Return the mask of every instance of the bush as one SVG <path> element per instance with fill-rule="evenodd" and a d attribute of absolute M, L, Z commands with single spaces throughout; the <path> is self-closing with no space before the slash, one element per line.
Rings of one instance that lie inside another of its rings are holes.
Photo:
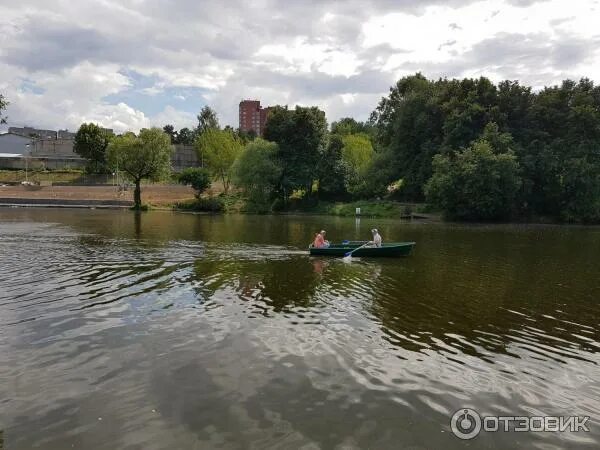
<path fill-rule="evenodd" d="M 176 208 L 189 211 L 210 212 L 216 213 L 225 211 L 225 205 L 223 199 L 216 197 L 211 197 L 209 198 L 196 198 L 195 200 L 187 202 L 182 202 L 175 204 Z"/>
<path fill-rule="evenodd" d="M 200 168 L 187 168 L 180 173 L 178 177 L 178 181 L 182 184 L 191 185 L 196 192 L 196 196 L 197 198 L 210 186 L 211 182 L 210 174 L 206 169 Z"/>

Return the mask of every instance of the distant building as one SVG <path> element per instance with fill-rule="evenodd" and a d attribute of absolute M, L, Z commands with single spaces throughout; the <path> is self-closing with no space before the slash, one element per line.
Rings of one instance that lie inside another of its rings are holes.
<path fill-rule="evenodd" d="M 74 139 L 77 132 L 71 132 L 67 130 L 52 130 L 38 129 L 31 127 L 10 127 L 8 131 L 10 133 L 30 138 L 43 139 Z M 101 129 L 108 133 L 113 134 L 113 130 L 111 129 L 103 128 Z"/>
<path fill-rule="evenodd" d="M 57 136 L 57 131 L 53 130 L 38 129 L 31 127 L 10 127 L 8 131 L 9 133 L 18 135 L 30 138 L 51 139 L 55 139 Z"/>
<path fill-rule="evenodd" d="M 271 108 L 267 107 L 263 108 L 258 100 L 242 100 L 239 105 L 239 127 L 241 131 L 246 132 L 252 131 L 259 136 L 263 136 L 264 130 L 269 112 Z"/>

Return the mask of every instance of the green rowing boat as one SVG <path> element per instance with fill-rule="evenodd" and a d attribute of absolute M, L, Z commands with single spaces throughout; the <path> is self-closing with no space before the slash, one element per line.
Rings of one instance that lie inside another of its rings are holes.
<path fill-rule="evenodd" d="M 385 243 L 380 247 L 364 247 L 357 250 L 351 255 L 355 257 L 388 257 L 409 256 L 416 242 L 402 242 L 400 243 Z M 352 241 L 339 244 L 332 243 L 329 247 L 320 248 L 316 248 L 311 245 L 309 248 L 310 255 L 321 256 L 345 256 L 345 254 L 361 246 L 365 242 Z"/>

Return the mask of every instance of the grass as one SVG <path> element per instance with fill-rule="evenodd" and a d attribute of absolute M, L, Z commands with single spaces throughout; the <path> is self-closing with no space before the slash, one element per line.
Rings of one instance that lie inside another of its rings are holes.
<path fill-rule="evenodd" d="M 83 175 L 83 171 L 79 170 L 70 170 L 65 170 L 56 171 L 34 170 L 29 170 L 27 175 L 29 180 L 34 182 L 47 181 L 55 183 L 70 183 L 80 179 Z M 26 175 L 25 170 L 0 170 L 0 183 L 16 183 L 26 180 Z"/>
<path fill-rule="evenodd" d="M 348 217 L 356 215 L 356 209 L 360 207 L 360 215 L 368 217 L 389 218 L 399 218 L 408 216 L 425 208 L 425 205 L 402 203 L 386 200 L 362 200 L 353 202 L 320 202 L 316 204 L 297 208 L 293 208 L 289 211 L 297 211 L 309 213 Z"/>

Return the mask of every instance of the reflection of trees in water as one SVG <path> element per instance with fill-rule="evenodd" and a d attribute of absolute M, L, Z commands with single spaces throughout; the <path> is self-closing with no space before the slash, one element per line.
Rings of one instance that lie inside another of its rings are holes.
<path fill-rule="evenodd" d="M 265 303 L 274 311 L 278 312 L 288 308 L 300 306 L 307 307 L 312 305 L 319 280 L 313 271 L 311 265 L 305 257 L 287 260 L 257 261 L 245 261 L 241 260 L 231 261 L 214 261 L 198 260 L 195 264 L 195 276 L 202 285 L 196 289 L 198 293 L 202 298 L 219 297 L 219 291 L 229 288 L 235 290 L 241 300 L 251 300 Z"/>
<path fill-rule="evenodd" d="M 554 245 L 550 238 L 532 242 L 531 237 L 514 240 L 514 235 L 491 236 L 487 233 L 471 233 L 469 240 L 442 245 L 442 252 L 413 264 L 412 270 L 401 273 L 393 273 L 385 265 L 382 278 L 386 281 L 373 286 L 374 300 L 371 311 L 380 319 L 388 340 L 395 345 L 411 351 L 420 351 L 426 348 L 452 353 L 452 349 L 458 349 L 465 354 L 485 359 L 488 352 L 520 356 L 510 353 L 516 344 L 523 343 L 545 348 L 542 358 L 564 361 L 558 351 L 566 353 L 565 358 L 581 358 L 572 351 L 597 353 L 600 336 L 597 319 L 600 309 L 592 297 L 593 283 L 598 277 L 592 273 L 600 245 L 585 245 L 585 241 L 575 239 L 569 244 Z M 586 335 L 581 338 L 572 334 Z"/>
<path fill-rule="evenodd" d="M 335 261 L 316 258 L 299 257 L 285 260 L 278 259 L 257 261 L 241 260 L 197 260 L 195 264 L 195 277 L 201 284 L 196 289 L 198 296 L 204 299 L 219 296 L 219 292 L 229 288 L 235 290 L 241 300 L 250 300 L 264 303 L 275 312 L 287 311 L 291 308 L 298 307 L 306 308 L 316 306 L 320 292 L 336 296 L 351 295 L 354 283 L 361 283 L 365 279 L 372 280 L 376 279 L 379 266 L 370 264 L 344 264 L 339 261 Z"/>

